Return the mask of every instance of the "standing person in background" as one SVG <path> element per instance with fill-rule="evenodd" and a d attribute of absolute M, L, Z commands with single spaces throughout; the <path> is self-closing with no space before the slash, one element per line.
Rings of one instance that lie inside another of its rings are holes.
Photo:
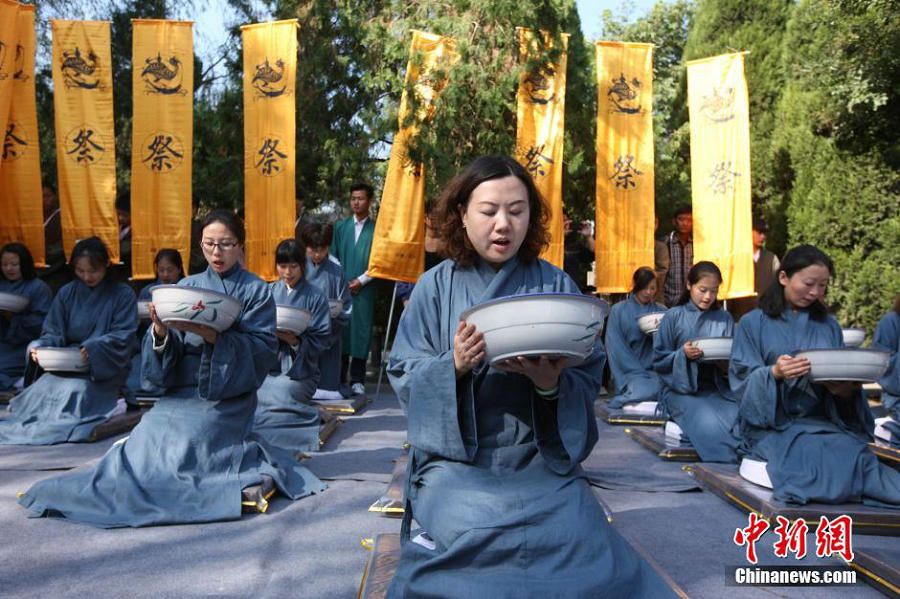
<path fill-rule="evenodd" d="M 672 220 L 674 229 L 666 240 L 669 257 L 669 268 L 664 287 L 664 302 L 667 307 L 671 307 L 677 304 L 686 288 L 686 278 L 688 273 L 693 265 L 693 232 L 692 208 L 688 205 L 681 205 L 675 212 Z"/>
<path fill-rule="evenodd" d="M 330 337 L 319 358 L 320 378 L 312 399 L 337 400 L 343 398 L 340 392 L 341 352 L 343 332 L 350 320 L 352 301 L 345 275 L 340 265 L 329 258 L 330 249 L 333 239 L 333 227 L 329 224 L 312 224 L 304 227 L 302 233 L 302 241 L 306 248 L 306 265 L 305 278 L 310 284 L 319 288 L 330 302 L 335 301 L 341 302 L 341 310 L 330 319 Z"/>
<path fill-rule="evenodd" d="M 374 311 L 375 290 L 367 273 L 368 264 L 375 226 L 374 221 L 368 216 L 374 189 L 366 183 L 356 183 L 350 187 L 351 194 L 350 203 L 352 215 L 336 224 L 334 231 L 334 252 L 344 269 L 352 299 L 352 310 L 349 327 L 345 328 L 343 335 L 341 375 L 341 383 L 345 381 L 349 369 L 350 383 L 353 394 L 361 395 L 365 393 L 364 383 L 366 371 L 366 361 L 371 340 Z"/>
<path fill-rule="evenodd" d="M 662 302 L 664 298 L 664 288 L 667 274 L 669 269 L 670 263 L 668 248 L 666 242 L 654 237 L 654 268 L 656 276 L 657 286 L 657 292 L 654 299 L 658 302 Z M 654 223 L 654 231 L 658 230 L 659 221 L 658 217 L 655 217 Z"/>
<path fill-rule="evenodd" d="M 564 258 L 563 269 L 575 282 L 583 294 L 586 290 L 587 284 L 586 273 L 595 258 L 595 243 L 590 222 L 577 223 L 577 230 L 573 230 L 573 222 L 568 214 L 564 214 Z"/>
<path fill-rule="evenodd" d="M 754 251 L 753 255 L 754 265 L 754 289 L 756 296 L 740 298 L 729 300 L 728 305 L 729 310 L 736 322 L 744 315 L 757 307 L 761 296 L 775 280 L 780 264 L 778 257 L 764 247 L 768 230 L 767 225 L 761 218 L 754 216 L 752 226 L 753 230 L 752 234 Z"/>
<path fill-rule="evenodd" d="M 63 247 L 61 224 L 61 214 L 58 199 L 54 188 L 49 185 L 44 185 L 42 199 L 43 205 L 45 248 L 46 261 L 47 268 L 40 273 L 40 277 L 48 284 L 54 293 L 66 283 L 73 279 L 70 270 L 66 266 L 66 258 Z"/>

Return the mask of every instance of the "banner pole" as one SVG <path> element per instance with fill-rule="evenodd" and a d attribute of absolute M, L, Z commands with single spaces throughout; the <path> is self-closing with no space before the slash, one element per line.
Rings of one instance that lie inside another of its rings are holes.
<path fill-rule="evenodd" d="M 379 374 L 376 389 L 376 397 L 379 395 L 385 366 L 385 359 L 384 357 L 387 351 L 394 308 L 396 300 L 398 283 L 395 281 L 392 295 L 391 306 L 389 312 L 389 316 L 385 333 L 385 340 L 381 356 L 379 370 Z"/>

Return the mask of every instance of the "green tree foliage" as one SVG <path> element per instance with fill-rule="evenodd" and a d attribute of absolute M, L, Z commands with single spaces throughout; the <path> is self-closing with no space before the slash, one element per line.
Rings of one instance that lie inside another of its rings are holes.
<path fill-rule="evenodd" d="M 898 98 L 895 85 L 900 79 L 900 24 L 897 20 L 894 1 L 805 0 L 798 5 L 787 28 L 783 58 L 788 82 L 778 111 L 781 121 L 772 144 L 787 162 L 790 203 L 787 208 L 789 243 L 813 243 L 828 253 L 835 261 L 837 276 L 829 299 L 843 325 L 865 326 L 870 332 L 900 290 L 900 177 L 898 170 Z"/>
<path fill-rule="evenodd" d="M 691 202 L 690 173 L 690 151 L 683 54 L 693 20 L 695 6 L 691 0 L 677 0 L 673 2 L 657 2 L 648 15 L 627 24 L 622 17 L 615 17 L 608 11 L 604 16 L 603 39 L 651 43 L 655 45 L 653 63 L 653 114 L 655 169 L 655 197 L 657 214 L 660 218 L 660 230 L 668 229 L 671 214 L 677 206 Z"/>
<path fill-rule="evenodd" d="M 794 2 L 790 0 L 700 0 L 697 4 L 694 22 L 684 52 L 685 61 L 736 51 L 750 51 L 745 60 L 745 71 L 749 94 L 752 191 L 755 211 L 766 215 L 771 227 L 769 245 L 777 252 L 783 251 L 786 238 L 783 218 L 787 196 L 784 182 L 788 175 L 783 172 L 783 159 L 772 150 L 770 143 L 777 118 L 777 108 L 785 83 L 782 49 L 783 38 L 788 18 Z"/>

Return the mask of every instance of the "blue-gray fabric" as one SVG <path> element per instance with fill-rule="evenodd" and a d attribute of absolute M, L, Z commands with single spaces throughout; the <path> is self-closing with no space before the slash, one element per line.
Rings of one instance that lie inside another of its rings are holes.
<path fill-rule="evenodd" d="M 653 336 L 644 334 L 638 326 L 637 319 L 642 315 L 666 310 L 665 306 L 652 302 L 642 306 L 633 295 L 629 295 L 625 300 L 614 305 L 610 311 L 605 339 L 610 370 L 615 386 L 615 394 L 609 401 L 610 408 L 619 408 L 628 403 L 651 401 L 658 401 L 660 386 L 658 374 L 653 370 Z"/>
<path fill-rule="evenodd" d="M 352 307 L 352 300 L 345 274 L 341 266 L 326 258 L 321 264 L 316 265 L 307 256 L 305 279 L 323 292 L 328 300 L 339 300 L 343 302 L 343 310 L 339 315 L 331 320 L 331 329 L 330 338 L 326 347 L 320 355 L 319 362 L 320 375 L 318 388 L 330 391 L 335 391 L 339 390 L 343 329 L 349 324 Z"/>
<path fill-rule="evenodd" d="M 739 441 L 737 422 L 738 407 L 727 380 L 717 366 L 697 360 L 689 360 L 683 349 L 685 342 L 705 337 L 731 337 L 734 329 L 733 319 L 727 311 L 720 309 L 701 311 L 691 300 L 685 304 L 670 309 L 663 318 L 654 339 L 654 369 L 660 375 L 661 385 L 660 406 L 664 414 L 679 425 L 698 453 L 702 461 L 733 463 L 737 461 L 736 451 Z"/>
<path fill-rule="evenodd" d="M 456 380 L 452 344 L 462 311 L 478 303 L 497 297 L 536 292 L 579 292 L 565 272 L 539 259 L 527 265 L 513 257 L 496 272 L 484 262 L 464 268 L 449 260 L 423 274 L 401 319 L 387 372 L 409 419 L 408 438 L 411 448 L 402 558 L 388 592 L 388 597 L 507 597 L 540 596 L 671 597 L 672 593 L 659 577 L 609 525 L 579 466 L 598 439 L 592 403 L 600 386 L 605 358 L 601 343 L 581 366 L 564 369 L 560 379 L 558 401 L 539 399 L 530 381 L 522 375 L 503 373 L 484 364 Z M 433 551 L 409 541 L 408 526 L 413 517 L 436 543 Z"/>
<path fill-rule="evenodd" d="M 158 397 L 165 393 L 165 388 L 153 384 L 142 375 L 141 361 L 142 361 L 140 350 L 133 356 L 131 368 L 126 384 L 127 390 L 130 396 L 143 396 Z M 158 278 L 157 280 L 143 287 L 138 296 L 137 301 L 151 301 L 152 297 L 152 289 L 162 284 Z M 137 333 L 138 344 L 141 343 L 150 325 L 150 321 L 139 321 Z"/>
<path fill-rule="evenodd" d="M 29 298 L 29 302 L 24 310 L 7 318 L 0 315 L 0 391 L 10 391 L 17 380 L 23 376 L 27 359 L 26 350 L 29 343 L 40 336 L 44 320 L 50 308 L 52 296 L 49 286 L 39 279 L 8 281 L 0 275 L 0 292 L 14 294 Z"/>
<path fill-rule="evenodd" d="M 887 350 L 891 352 L 890 364 L 887 373 L 878 381 L 882 389 L 882 402 L 886 410 L 895 420 L 900 421 L 900 315 L 891 309 L 880 321 L 876 328 L 872 342 L 872 347 Z M 900 442 L 900 436 L 896 437 Z"/>
<path fill-rule="evenodd" d="M 236 265 L 222 276 L 210 269 L 182 280 L 178 285 L 211 289 L 236 297 L 244 306 L 237 320 L 211 344 L 195 335 L 170 328 L 161 353 L 156 354 L 152 328 L 143 341 L 143 368 L 148 380 L 169 390 L 143 418 L 124 442 L 113 446 L 98 463 L 34 485 L 19 500 L 32 518 L 47 515 L 60 516 L 101 527 L 139 526 L 238 519 L 241 514 L 241 489 L 261 482 L 264 474 L 272 477 L 280 491 L 293 500 L 325 489 L 324 483 L 298 464 L 288 452 L 269 446 L 251 432 L 257 391 L 276 357 L 275 306 L 270 289 L 262 280 Z"/>
<path fill-rule="evenodd" d="M 127 378 L 131 357 L 136 348 L 135 332 L 137 325 L 134 293 L 130 288 L 107 277 L 92 289 L 78 279 L 62 287 L 53 301 L 44 322 L 41 335 L 31 346 L 38 347 L 80 347 L 87 350 L 90 366 L 88 373 L 46 373 L 9 402 L 9 411 L 0 423 L 0 444 L 19 444 L 40 445 L 87 440 L 94 426 L 105 421 L 116 406 L 120 388 Z"/>
<path fill-rule="evenodd" d="M 310 311 L 311 317 L 306 329 L 300 336 L 300 345 L 295 349 L 279 339 L 277 356 L 270 366 L 269 372 L 258 392 L 258 402 L 254 419 L 254 431 L 273 446 L 292 451 L 317 451 L 319 447 L 319 411 L 309 403 L 315 390 L 319 376 L 319 358 L 328 341 L 330 333 L 328 300 L 319 289 L 302 280 L 292 290 L 279 280 L 270 284 L 276 305 L 285 305 Z"/>
<path fill-rule="evenodd" d="M 884 504 L 900 505 L 900 473 L 881 463 L 866 445 L 872 438 L 873 420 L 862 390 L 850 400 L 837 398 L 821 384 L 812 383 L 807 376 L 789 380 L 776 380 L 771 369 L 780 355 L 793 355 L 799 350 L 843 347 L 841 327 L 832 316 L 822 321 L 811 319 L 808 310 L 787 308 L 779 317 L 773 319 L 757 308 L 743 316 L 737 329 L 732 352 L 729 378 L 732 388 L 739 398 L 742 441 L 741 453 L 766 462 L 776 499 L 803 504 L 809 502 L 842 503 L 866 498 Z"/>

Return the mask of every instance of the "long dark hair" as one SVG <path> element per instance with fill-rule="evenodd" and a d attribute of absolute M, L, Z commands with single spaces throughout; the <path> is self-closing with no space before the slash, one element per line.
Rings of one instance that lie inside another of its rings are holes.
<path fill-rule="evenodd" d="M 834 277 L 834 265 L 831 259 L 823 252 L 813 245 L 805 244 L 793 248 L 786 253 L 781 263 L 775 279 L 760 299 L 759 308 L 769 317 L 775 319 L 781 316 L 786 306 L 784 295 L 784 288 L 779 279 L 782 272 L 789 278 L 799 271 L 813 265 L 819 265 L 828 269 L 830 275 Z M 811 319 L 821 322 L 827 320 L 827 311 L 826 306 L 818 300 L 809 306 L 808 310 Z"/>
<path fill-rule="evenodd" d="M 721 272 L 717 265 L 709 261 L 700 261 L 692 266 L 687 276 L 687 282 L 692 286 L 698 283 L 704 276 L 715 276 L 721 285 L 723 279 Z M 684 305 L 690 301 L 690 290 L 686 287 L 679 299 L 676 305 Z M 721 308 L 721 304 L 718 298 L 706 311 L 713 311 Z"/>
<path fill-rule="evenodd" d="M 7 253 L 16 254 L 19 258 L 21 275 L 23 280 L 30 280 L 36 278 L 37 274 L 34 266 L 34 262 L 29 250 L 24 244 L 16 242 L 6 244 L 0 251 L 0 255 Z M 0 277 L 5 277 L 0 270 Z"/>
<path fill-rule="evenodd" d="M 304 244 L 299 240 L 291 238 L 281 241 L 276 248 L 275 257 L 275 261 L 276 265 L 280 263 L 296 263 L 300 266 L 301 272 L 301 279 L 305 279 L 306 261 L 306 250 Z"/>
<path fill-rule="evenodd" d="M 179 273 L 179 280 L 185 277 L 185 273 L 184 269 L 182 256 L 178 250 L 170 248 L 163 248 L 158 251 L 154 259 L 154 265 L 156 268 L 161 260 L 167 260 L 177 267 Z"/>
<path fill-rule="evenodd" d="M 443 253 L 462 266 L 468 266 L 474 263 L 478 255 L 471 243 L 463 226 L 461 213 L 466 207 L 475 188 L 486 181 L 513 176 L 519 179 L 527 190 L 529 209 L 529 222 L 525 237 L 518 251 L 519 258 L 527 263 L 536 259 L 549 242 L 549 234 L 547 228 L 549 210 L 529 173 L 513 158 L 503 155 L 481 156 L 451 179 L 438 198 L 434 216 L 436 234 L 443 244 Z"/>
<path fill-rule="evenodd" d="M 633 274 L 632 281 L 633 285 L 630 293 L 635 294 L 647 288 L 651 282 L 656 281 L 656 276 L 654 270 L 645 266 L 643 267 L 639 267 Z"/>

